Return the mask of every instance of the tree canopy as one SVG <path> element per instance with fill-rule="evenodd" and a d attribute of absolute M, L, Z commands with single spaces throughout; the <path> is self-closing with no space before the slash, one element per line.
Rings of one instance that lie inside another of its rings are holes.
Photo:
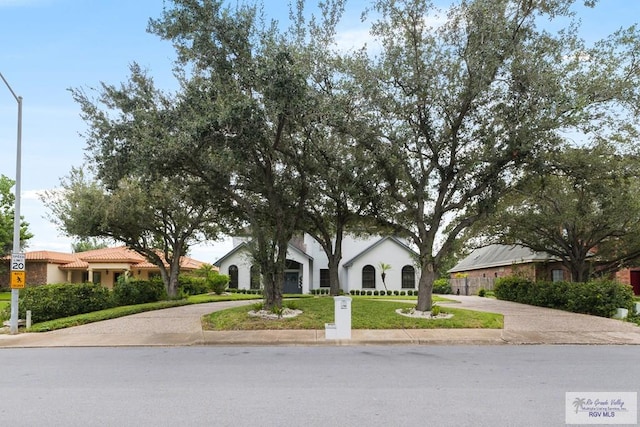
<path fill-rule="evenodd" d="M 0 243 L 2 251 L 2 255 L 6 255 L 11 253 L 13 249 L 13 245 L 15 202 L 15 196 L 11 190 L 15 183 L 14 181 L 4 175 L 0 175 Z M 29 224 L 23 220 L 20 221 L 20 248 L 24 248 L 28 244 L 28 240 L 34 236 L 28 229 Z"/>
<path fill-rule="evenodd" d="M 380 18 L 372 25 L 372 33 L 381 41 L 382 51 L 369 65 L 359 80 L 366 82 L 366 94 L 372 110 L 376 112 L 376 137 L 361 140 L 383 173 L 386 200 L 376 213 L 378 220 L 411 239 L 418 249 L 422 274 L 419 283 L 418 310 L 429 310 L 435 273 L 463 231 L 493 212 L 497 203 L 509 188 L 521 178 L 525 167 L 535 168 L 538 156 L 561 143 L 569 132 L 578 132 L 587 136 L 599 129 L 607 129 L 611 134 L 627 136 L 636 132 L 639 70 L 636 64 L 638 38 L 637 29 L 622 30 L 589 48 L 577 35 L 578 22 L 556 32 L 540 29 L 540 20 L 569 17 L 572 1 L 539 1 L 481 0 L 456 2 L 446 14 L 446 22 L 433 27 L 425 17 L 439 14 L 431 2 L 416 0 L 378 0 L 372 5 Z M 621 114 L 630 120 L 621 123 Z"/>
<path fill-rule="evenodd" d="M 259 6 L 226 6 L 223 0 L 174 0 L 165 8 L 160 19 L 151 19 L 148 30 L 173 44 L 178 54 L 176 74 L 181 87 L 173 97 L 154 89 L 153 82 L 134 64 L 130 81 L 119 88 L 105 84 L 97 102 L 78 90 L 72 91 L 91 127 L 86 138 L 97 182 L 67 181 L 111 216 L 86 210 L 91 204 L 66 204 L 57 212 L 85 212 L 88 219 L 76 231 L 110 233 L 128 244 L 181 242 L 170 251 L 176 256 L 186 250 L 188 238 L 169 238 L 156 227 L 148 228 L 149 218 L 159 218 L 165 225 L 168 213 L 202 209 L 236 228 L 251 230 L 254 257 L 264 279 L 266 307 L 280 306 L 287 247 L 294 233 L 306 230 L 321 242 L 333 266 L 339 262 L 341 233 L 352 223 L 366 223 L 409 239 L 418 251 L 420 272 L 418 310 L 430 310 L 434 278 L 457 248 L 460 236 L 477 222 L 495 214 L 499 201 L 530 172 L 543 170 L 544 154 L 564 145 L 571 134 L 585 140 L 627 141 L 637 137 L 640 68 L 636 57 L 640 43 L 637 28 L 623 29 L 589 46 L 578 37 L 579 22 L 571 15 L 575 0 L 461 0 L 441 11 L 429 0 L 375 0 L 370 7 L 371 36 L 380 48 L 371 56 L 366 50 L 344 52 L 336 49 L 335 34 L 344 9 L 344 0 L 320 1 L 317 15 L 307 13 L 301 0 L 292 3 L 289 26 L 267 21 Z M 569 24 L 560 30 L 550 29 L 556 22 Z M 199 232 L 206 223 L 196 221 Z M 437 25 L 427 18 L 438 16 Z"/>
<path fill-rule="evenodd" d="M 544 252 L 558 258 L 571 273 L 574 281 L 580 282 L 599 274 L 611 273 L 640 259 L 640 166 L 637 155 L 622 155 L 609 143 L 601 142 L 593 147 L 566 148 L 549 154 L 541 169 L 527 176 L 501 204 L 489 221 L 489 225 L 484 231 L 488 238 L 501 243 L 523 245 L 535 251 Z"/>
<path fill-rule="evenodd" d="M 190 133 L 192 118 L 179 109 L 174 98 L 155 88 L 153 81 L 140 67 L 133 64 L 129 81 L 119 87 L 103 84 L 96 100 L 79 88 L 71 90 L 74 98 L 81 106 L 84 120 L 90 125 L 86 133 L 89 171 L 75 168 L 61 180 L 62 192 L 48 192 L 44 198 L 50 209 L 54 220 L 67 235 L 82 238 L 105 238 L 121 242 L 142 255 L 158 266 L 169 295 L 175 296 L 181 257 L 187 255 L 190 246 L 205 239 L 217 239 L 228 223 L 228 215 L 221 214 L 227 207 L 218 200 L 220 194 L 214 186 L 203 185 L 199 180 L 177 173 L 167 164 L 171 159 L 162 154 L 194 136 Z"/>

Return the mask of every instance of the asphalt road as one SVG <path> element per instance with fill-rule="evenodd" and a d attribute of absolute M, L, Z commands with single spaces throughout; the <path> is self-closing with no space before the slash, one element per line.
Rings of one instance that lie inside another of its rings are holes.
<path fill-rule="evenodd" d="M 640 374 L 640 346 L 394 346 L 301 347 L 187 347 L 77 348 L 37 348 L 5 349 L 0 352 L 0 423 L 9 426 L 423 426 L 565 426 L 565 391 L 638 391 Z"/>

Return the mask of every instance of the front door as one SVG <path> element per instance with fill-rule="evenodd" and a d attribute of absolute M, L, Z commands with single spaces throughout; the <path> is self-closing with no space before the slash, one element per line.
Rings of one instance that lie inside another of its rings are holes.
<path fill-rule="evenodd" d="M 631 271 L 630 274 L 630 283 L 633 288 L 633 290 L 635 295 L 640 295 L 640 271 Z"/>
<path fill-rule="evenodd" d="M 285 272 L 284 277 L 284 283 L 283 292 L 286 294 L 302 294 L 302 288 L 299 282 L 299 272 Z"/>

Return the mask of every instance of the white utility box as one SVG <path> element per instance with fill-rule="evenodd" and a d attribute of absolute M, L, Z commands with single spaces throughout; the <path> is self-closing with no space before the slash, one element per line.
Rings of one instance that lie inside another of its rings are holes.
<path fill-rule="evenodd" d="M 352 298 L 344 296 L 336 296 L 334 299 L 335 314 L 334 312 L 334 323 L 329 323 L 325 324 L 325 339 L 351 339 L 351 306 Z"/>

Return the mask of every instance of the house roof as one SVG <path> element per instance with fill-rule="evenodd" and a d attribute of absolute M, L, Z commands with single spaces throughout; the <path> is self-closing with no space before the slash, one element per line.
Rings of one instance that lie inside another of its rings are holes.
<path fill-rule="evenodd" d="M 145 257 L 130 249 L 124 246 L 119 247 L 103 248 L 83 252 L 73 253 L 67 253 L 51 251 L 34 251 L 25 253 L 25 257 L 26 261 L 38 261 L 56 264 L 60 264 L 59 268 L 64 269 L 87 269 L 90 264 L 111 263 L 123 263 L 130 264 L 131 268 L 140 269 L 158 269 L 156 265 L 148 261 Z M 180 263 L 182 269 L 190 270 L 199 268 L 205 263 L 188 257 L 182 257 Z M 10 259 L 9 255 L 4 259 Z"/>
<path fill-rule="evenodd" d="M 518 245 L 503 245 L 495 244 L 476 249 L 469 255 L 448 271 L 452 273 L 489 268 L 507 266 L 515 264 L 522 264 L 540 262 L 553 261 L 558 260 L 545 252 L 535 252 L 526 247 Z"/>
<path fill-rule="evenodd" d="M 385 242 L 390 241 L 398 245 L 402 248 L 407 251 L 414 256 L 418 256 L 418 254 L 407 245 L 395 236 L 388 236 L 378 240 L 374 243 L 343 264 L 345 268 L 351 267 L 356 260 L 357 260 Z"/>
<path fill-rule="evenodd" d="M 212 264 L 218 268 L 223 262 L 237 253 L 244 249 L 248 249 L 248 243 L 244 242 L 235 247 L 230 251 L 222 257 Z M 314 258 L 296 246 L 292 244 L 288 244 L 288 250 L 298 253 L 306 257 L 311 260 Z"/>

